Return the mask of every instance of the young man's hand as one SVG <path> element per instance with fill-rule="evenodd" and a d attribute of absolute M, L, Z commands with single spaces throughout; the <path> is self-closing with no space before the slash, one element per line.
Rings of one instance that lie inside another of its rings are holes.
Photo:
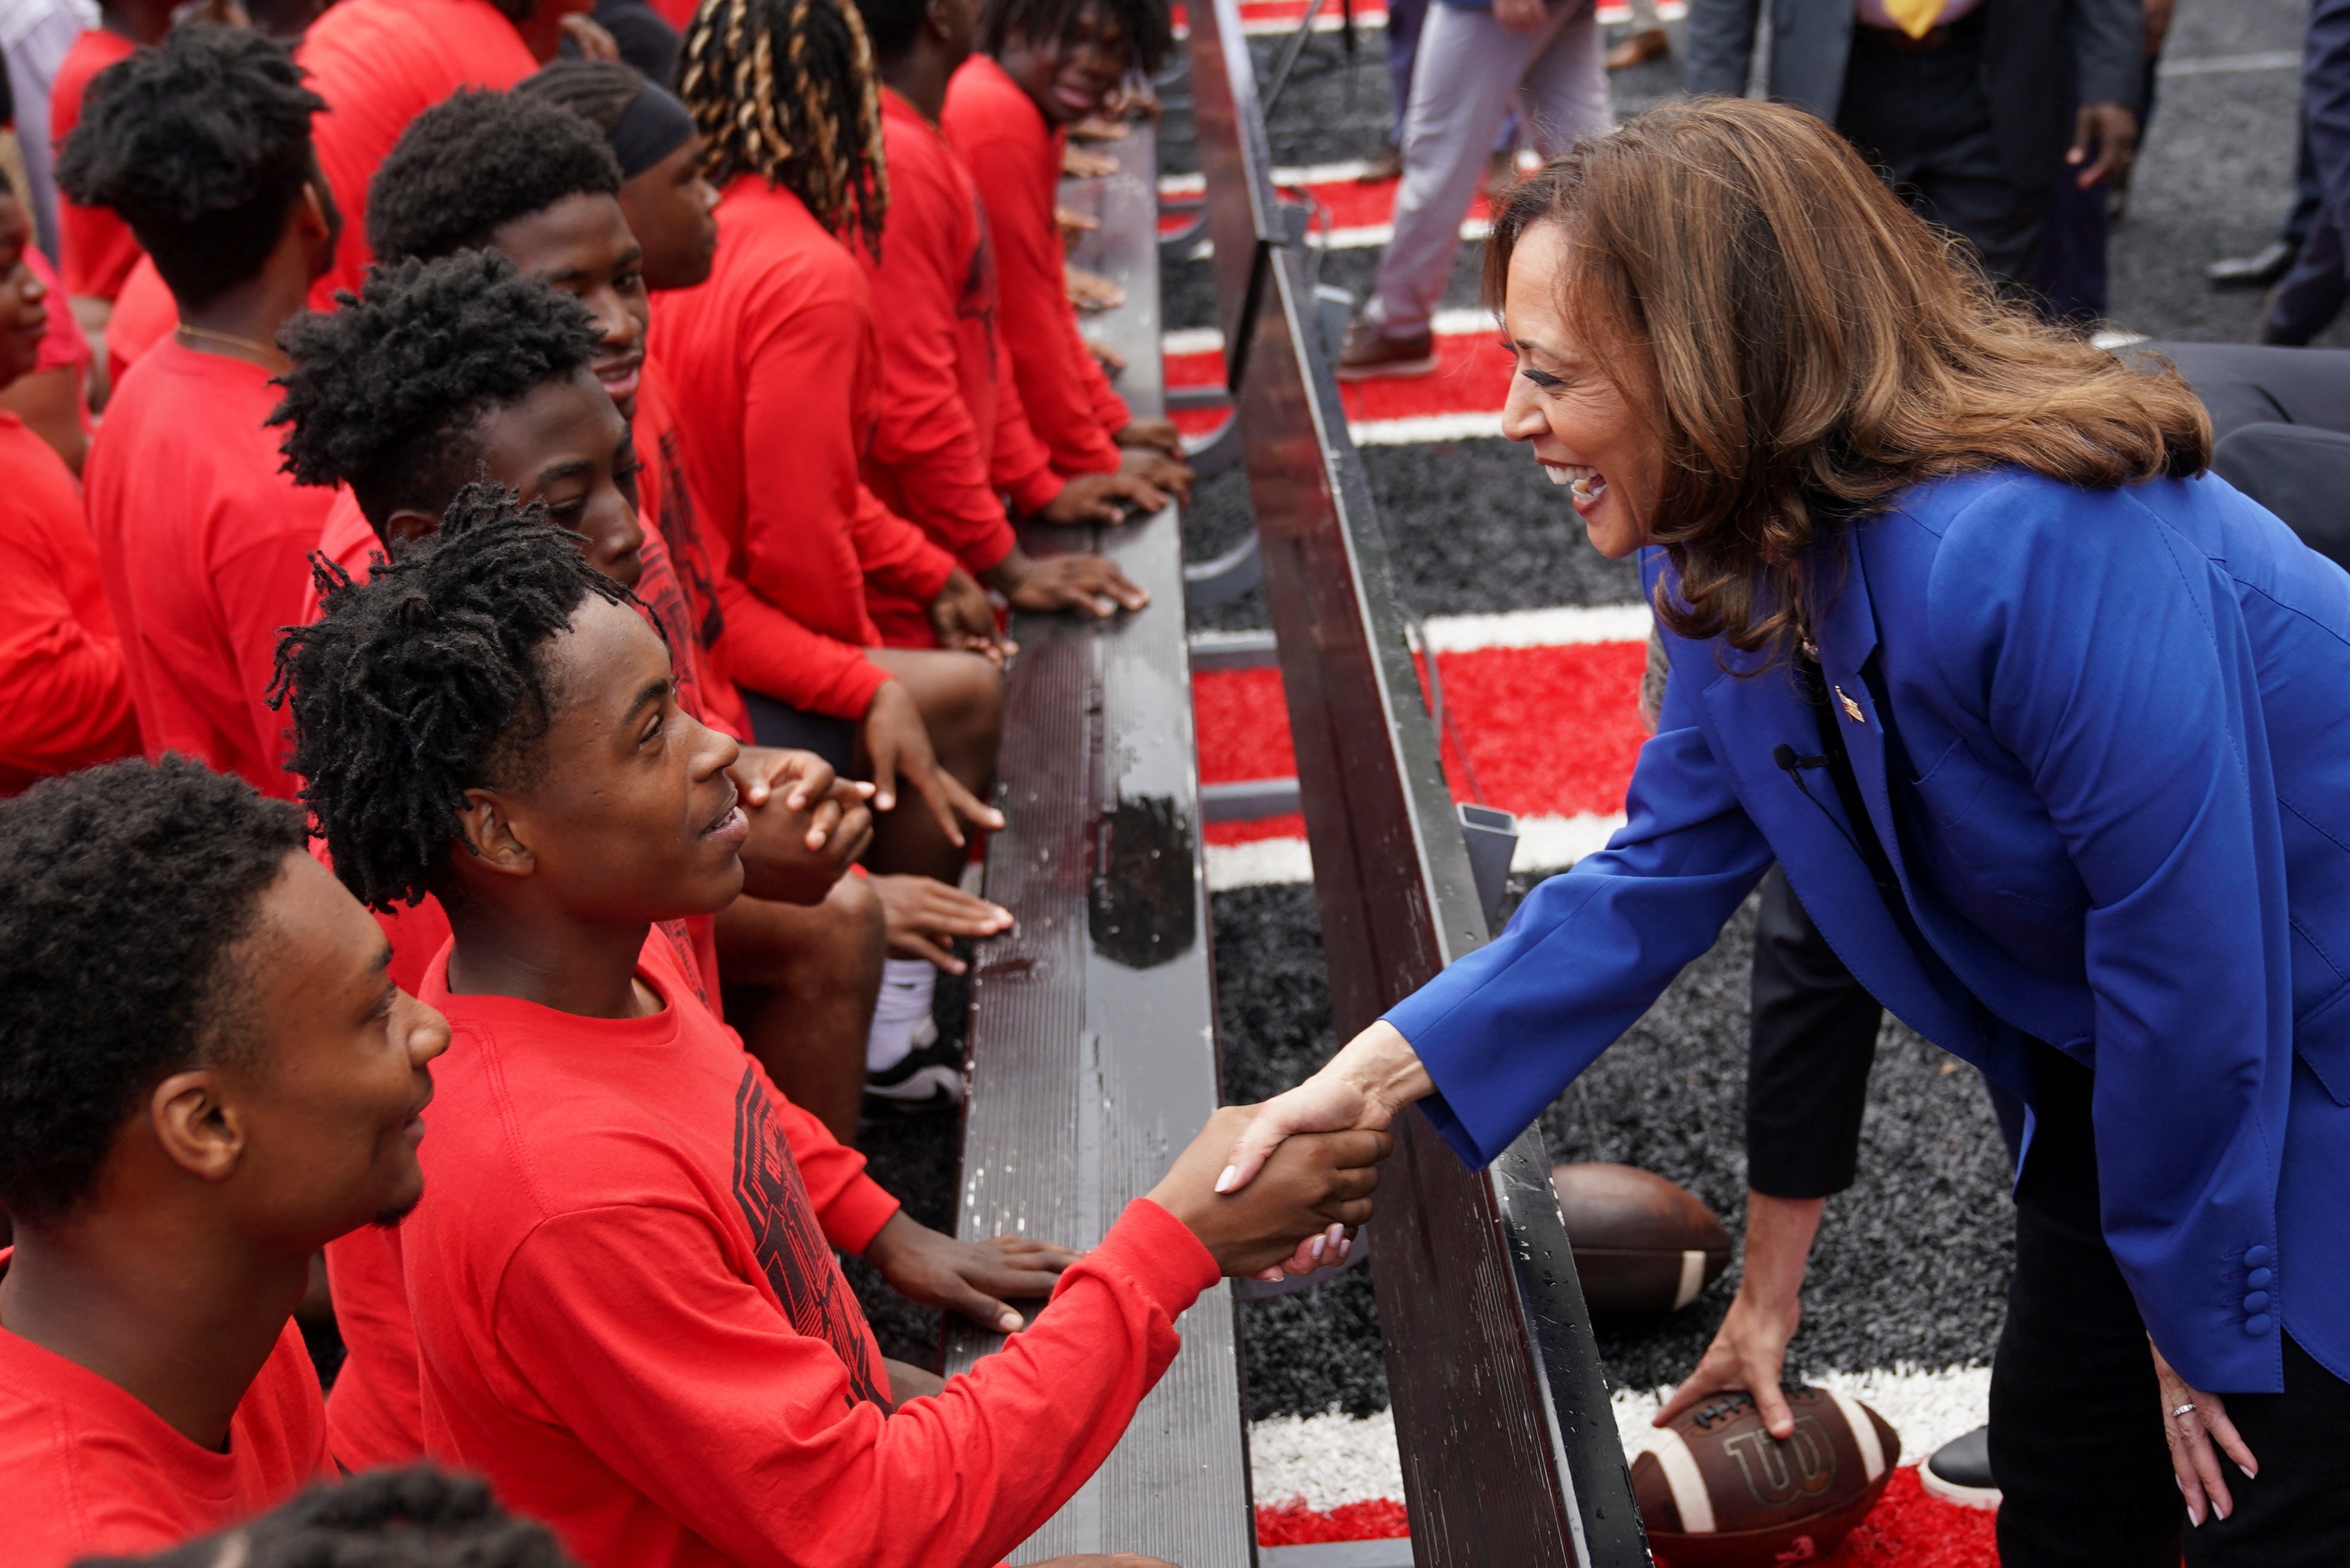
<path fill-rule="evenodd" d="M 1134 518 L 1153 515 L 1168 504 L 1168 495 L 1141 477 L 1123 472 L 1086 474 L 1069 481 L 1036 516 L 1041 522 L 1060 526 L 1119 524 L 1130 519 L 1121 502 L 1132 504 Z"/>
<path fill-rule="evenodd" d="M 1180 462 L 1184 455 L 1181 433 L 1171 421 L 1163 419 L 1133 421 L 1116 433 L 1112 440 L 1120 447 L 1151 449 Z"/>
<path fill-rule="evenodd" d="M 873 794 L 872 784 L 837 776 L 831 763 L 813 753 L 746 745 L 730 773 L 739 790 L 751 830 L 741 852 L 745 872 L 744 892 L 751 897 L 805 906 L 821 903 L 833 885 L 870 843 L 874 827 L 867 802 Z"/>
<path fill-rule="evenodd" d="M 1257 1106 L 1235 1106 L 1217 1111 L 1148 1196 L 1187 1225 L 1227 1275 L 1255 1274 L 1287 1259 L 1310 1237 L 1323 1241 L 1312 1254 L 1328 1265 L 1342 1262 L 1352 1242 L 1344 1232 L 1369 1220 L 1378 1177 L 1376 1164 L 1393 1150 L 1393 1137 L 1387 1131 L 1358 1128 L 1329 1133 L 1295 1133 L 1282 1142 L 1246 1187 L 1224 1195 L 1214 1190 L 1220 1174 Z"/>
<path fill-rule="evenodd" d="M 892 679 L 879 688 L 860 725 L 861 737 L 872 774 L 871 810 L 881 813 L 898 808 L 900 779 L 919 794 L 951 844 L 965 845 L 962 821 L 992 830 L 1004 826 L 1003 814 L 975 798 L 954 775 L 939 764 L 918 702 L 902 682 Z"/>
<path fill-rule="evenodd" d="M 1178 456 L 1170 456 L 1155 446 L 1128 446 L 1122 450 L 1119 472 L 1171 493 L 1179 500 L 1188 504 L 1191 497 L 1194 474 L 1192 469 Z"/>
<path fill-rule="evenodd" d="M 1116 308 L 1126 302 L 1125 291 L 1106 276 L 1072 265 L 1065 264 L 1065 287 L 1073 305 L 1080 310 L 1096 311 Z"/>
<path fill-rule="evenodd" d="M 1137 610 L 1149 604 L 1150 597 L 1106 557 L 1086 554 L 1055 555 L 1039 559 L 1016 548 L 987 574 L 988 585 L 1003 595 L 1014 608 L 1038 614 L 1076 609 L 1097 618 L 1109 618 L 1121 609 Z"/>
<path fill-rule="evenodd" d="M 1011 911 L 931 877 L 910 875 L 872 875 L 868 881 L 883 906 L 889 950 L 893 956 L 925 959 L 946 973 L 960 975 L 969 967 L 948 946 L 957 938 L 980 939 L 997 934 L 1014 923 Z"/>
<path fill-rule="evenodd" d="M 999 663 L 1017 647 L 1002 637 L 996 622 L 994 609 L 984 588 L 959 566 L 951 572 L 938 597 L 929 606 L 929 614 L 941 648 L 978 653 Z"/>
<path fill-rule="evenodd" d="M 1050 1294 L 1060 1273 L 1080 1255 L 1068 1250 L 1018 1236 L 1000 1236 L 983 1243 L 963 1242 L 919 1224 L 900 1210 L 885 1222 L 863 1254 L 899 1294 L 923 1306 L 958 1312 L 981 1326 L 1009 1334 L 1024 1326 L 1021 1315 L 999 1297 L 1038 1300 Z"/>

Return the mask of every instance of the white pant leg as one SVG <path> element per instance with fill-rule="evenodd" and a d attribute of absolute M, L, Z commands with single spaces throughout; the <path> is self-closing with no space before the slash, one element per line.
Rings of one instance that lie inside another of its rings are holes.
<path fill-rule="evenodd" d="M 1467 9 L 1436 0 L 1430 5 L 1416 57 L 1402 143 L 1404 171 L 1397 199 L 1392 236 L 1381 260 L 1376 292 L 1367 314 L 1390 336 L 1403 338 L 1425 330 L 1446 286 L 1458 252 L 1459 231 L 1501 125 L 1531 60 L 1554 30 L 1549 25 L 1535 34 L 1513 33 L 1494 23 L 1490 11 Z M 1587 12 L 1589 0 L 1564 0 L 1561 11 L 1580 4 Z"/>
<path fill-rule="evenodd" d="M 1525 76 L 1523 96 L 1530 107 L 1523 120 L 1526 139 L 1544 160 L 1559 156 L 1586 137 L 1606 134 L 1615 123 L 1605 64 L 1605 44 L 1594 6 L 1586 6 L 1552 35 L 1546 47 L 1534 57 Z"/>

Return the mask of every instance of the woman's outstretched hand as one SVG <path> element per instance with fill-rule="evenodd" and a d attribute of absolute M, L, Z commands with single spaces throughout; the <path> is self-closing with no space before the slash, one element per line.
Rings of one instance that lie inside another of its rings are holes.
<path fill-rule="evenodd" d="M 1275 1149 L 1291 1135 L 1357 1129 L 1385 1130 L 1403 1106 L 1432 1092 L 1433 1084 L 1407 1039 L 1383 1020 L 1362 1032 L 1306 1082 L 1263 1103 L 1242 1134 L 1214 1189 L 1222 1194 L 1241 1190 L 1253 1179 Z M 1306 1273 L 1320 1266 L 1335 1266 L 1341 1257 L 1326 1247 L 1318 1257 L 1308 1241 L 1284 1262 L 1261 1272 L 1261 1279 Z"/>

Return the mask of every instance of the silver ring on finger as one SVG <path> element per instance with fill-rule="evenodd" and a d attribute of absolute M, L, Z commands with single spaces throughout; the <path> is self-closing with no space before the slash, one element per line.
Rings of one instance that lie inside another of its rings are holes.
<path fill-rule="evenodd" d="M 2173 1419 L 2181 1419 L 2195 1413 L 2197 1407 L 2193 1402 L 2186 1402 L 2177 1407 L 2170 1413 Z"/>

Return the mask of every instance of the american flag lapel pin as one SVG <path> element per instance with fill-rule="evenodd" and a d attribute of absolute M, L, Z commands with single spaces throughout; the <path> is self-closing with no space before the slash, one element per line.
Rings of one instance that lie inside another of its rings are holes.
<path fill-rule="evenodd" d="M 1866 721 L 1863 711 L 1854 699 L 1843 692 L 1841 686 L 1836 686 L 1834 690 L 1847 718 L 1856 722 L 1865 724 Z"/>

